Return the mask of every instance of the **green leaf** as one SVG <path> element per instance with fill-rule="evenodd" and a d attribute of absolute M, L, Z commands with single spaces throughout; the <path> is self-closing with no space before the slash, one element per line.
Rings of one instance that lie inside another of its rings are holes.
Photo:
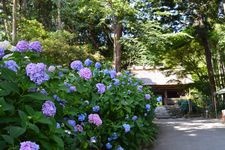
<path fill-rule="evenodd" d="M 14 140 L 11 136 L 7 135 L 2 135 L 3 138 L 7 143 L 12 144 L 14 143 Z"/>
<path fill-rule="evenodd" d="M 10 128 L 9 126 L 9 133 L 11 137 L 16 138 L 25 133 L 26 129 L 26 128 L 19 127 L 15 126 L 11 126 Z"/>
<path fill-rule="evenodd" d="M 27 116 L 24 112 L 19 110 L 18 113 L 19 111 L 19 115 L 22 121 L 25 122 L 26 122 L 27 118 Z"/>
<path fill-rule="evenodd" d="M 52 138 L 58 145 L 60 147 L 64 149 L 64 144 L 63 140 L 59 137 L 55 135 L 53 135 Z"/>
<path fill-rule="evenodd" d="M 37 134 L 41 132 L 40 131 L 38 127 L 39 126 L 37 126 L 34 124 L 29 123 L 28 126 L 29 129 L 31 129 L 37 133 Z"/>
<path fill-rule="evenodd" d="M 43 117 L 39 119 L 38 118 L 37 122 L 44 124 L 52 125 L 52 123 L 50 119 Z"/>
<path fill-rule="evenodd" d="M 2 68 L 0 69 L 2 77 L 7 80 L 10 81 L 15 81 L 16 77 L 16 73 L 13 71 L 9 69 L 6 68 Z"/>
<path fill-rule="evenodd" d="M 0 110 L 13 112 L 15 109 L 13 105 L 8 103 L 6 103 L 6 101 L 2 98 L 0 98 Z"/>
<path fill-rule="evenodd" d="M 42 100 L 42 101 L 51 99 L 51 98 L 47 96 L 40 93 L 33 93 L 29 94 L 22 96 L 22 99 L 25 100 L 30 100 L 28 101 L 33 100 Z"/>

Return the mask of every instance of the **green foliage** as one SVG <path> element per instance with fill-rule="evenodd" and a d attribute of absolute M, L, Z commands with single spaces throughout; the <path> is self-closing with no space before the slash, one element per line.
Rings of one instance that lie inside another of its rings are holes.
<path fill-rule="evenodd" d="M 44 27 L 41 23 L 36 20 L 28 20 L 24 18 L 20 20 L 18 29 L 17 33 L 18 31 L 18 39 L 32 40 L 33 39 L 42 38 L 42 39 L 47 37 L 47 32 L 44 28 Z"/>
<path fill-rule="evenodd" d="M 82 79 L 77 71 L 69 69 L 68 67 L 55 66 L 55 70 L 50 71 L 46 71 L 50 78 L 48 81 L 38 85 L 32 82 L 26 75 L 26 69 L 27 64 L 32 63 L 41 62 L 45 60 L 44 54 L 39 54 L 31 52 L 19 53 L 21 52 L 13 52 L 12 55 L 4 58 L 0 61 L 0 126 L 0 144 L 2 149 L 19 149 L 19 143 L 25 141 L 30 141 L 35 142 L 40 145 L 40 149 L 54 150 L 87 149 L 105 149 L 105 144 L 110 142 L 115 149 L 120 145 L 125 149 L 139 149 L 143 142 L 153 142 L 156 131 L 155 126 L 152 121 L 154 117 L 154 109 L 156 106 L 156 98 L 147 87 L 138 90 L 136 86 L 141 86 L 141 82 L 136 79 L 129 73 L 125 72 L 113 78 L 105 68 L 108 65 L 102 64 L 101 70 L 96 68 L 93 64 L 87 68 L 91 69 L 93 77 L 89 80 Z M 53 101 L 56 106 L 57 114 L 53 117 L 46 117 L 42 112 L 42 105 L 47 100 Z M 10 59 L 16 61 L 19 66 L 19 70 L 15 72 L 3 67 L 5 61 Z M 103 125 L 97 126 L 88 121 L 88 114 L 99 114 Z M 107 87 L 103 94 L 99 94 L 95 84 L 102 83 Z M 76 125 L 80 125 L 84 131 L 79 131 L 76 126 L 69 124 L 68 120 L 76 120 Z M 126 122 L 131 128 L 129 132 L 125 132 L 123 126 Z M 68 91 L 68 88 L 73 85 L 77 88 L 74 92 Z M 101 108 L 98 112 L 93 112 L 93 107 L 97 105 Z M 113 140 L 109 140 L 114 132 L 119 136 Z M 151 99 L 146 101 L 145 97 L 146 93 L 151 94 Z M 81 121 L 78 117 L 84 113 L 85 119 Z M 148 112 L 146 109 L 146 104 L 150 104 L 151 108 Z M 96 141 L 89 140 L 93 137 L 96 137 Z M 131 119 L 135 115 L 137 116 L 137 120 Z M 119 84 L 114 83 L 118 80 Z"/>

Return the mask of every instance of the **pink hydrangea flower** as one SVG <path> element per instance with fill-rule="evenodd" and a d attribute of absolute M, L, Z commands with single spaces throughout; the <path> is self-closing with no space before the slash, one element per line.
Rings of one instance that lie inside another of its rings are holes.
<path fill-rule="evenodd" d="M 92 78 L 92 73 L 90 69 L 88 68 L 82 68 L 79 72 L 80 77 L 86 80 L 88 80 Z"/>
<path fill-rule="evenodd" d="M 89 124 L 90 123 L 97 125 L 95 126 L 100 126 L 102 123 L 102 121 L 98 114 L 90 114 L 88 117 Z"/>

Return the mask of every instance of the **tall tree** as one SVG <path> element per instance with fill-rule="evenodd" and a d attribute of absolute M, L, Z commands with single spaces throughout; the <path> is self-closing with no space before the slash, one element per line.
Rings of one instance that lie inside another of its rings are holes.
<path fill-rule="evenodd" d="M 17 23 L 17 0 L 13 0 L 12 15 L 12 42 L 15 43 L 16 41 L 16 37 L 17 31 L 16 33 Z"/>

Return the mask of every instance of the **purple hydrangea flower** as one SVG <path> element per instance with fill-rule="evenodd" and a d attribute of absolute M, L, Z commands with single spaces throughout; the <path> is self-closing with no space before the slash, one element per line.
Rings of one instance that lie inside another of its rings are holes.
<path fill-rule="evenodd" d="M 70 86 L 69 89 L 70 94 L 71 93 L 77 91 L 76 87 L 74 86 Z"/>
<path fill-rule="evenodd" d="M 123 124 L 123 127 L 125 131 L 125 133 L 130 132 L 130 125 L 128 124 Z"/>
<path fill-rule="evenodd" d="M 17 72 L 18 68 L 19 68 L 17 64 L 14 60 L 9 60 L 4 62 L 4 67 L 9 69 L 15 72 Z"/>
<path fill-rule="evenodd" d="M 78 120 L 82 122 L 83 121 L 85 120 L 86 116 L 85 114 L 82 114 L 78 115 Z"/>
<path fill-rule="evenodd" d="M 49 101 L 45 101 L 45 102 L 42 106 L 42 112 L 45 116 L 50 117 L 54 117 L 56 113 L 56 109 L 55 104 L 51 101 L 47 100 Z"/>
<path fill-rule="evenodd" d="M 79 72 L 79 76 L 84 79 L 87 80 L 91 79 L 92 77 L 92 73 L 90 69 L 88 68 L 82 68 Z"/>
<path fill-rule="evenodd" d="M 18 150 L 39 150 L 40 149 L 39 145 L 34 142 L 28 141 L 24 141 L 26 142 L 21 142 L 20 145 L 20 149 Z"/>
<path fill-rule="evenodd" d="M 42 50 L 42 46 L 40 42 L 38 41 L 33 41 L 35 42 L 30 42 L 29 45 L 29 49 L 35 52 L 41 52 Z"/>
<path fill-rule="evenodd" d="M 111 143 L 108 142 L 106 145 L 106 149 L 108 150 L 113 148 L 112 147 Z"/>
<path fill-rule="evenodd" d="M 23 40 L 22 40 L 18 42 L 16 46 L 17 51 L 22 52 L 26 52 L 29 48 L 29 43 L 27 41 Z"/>
<path fill-rule="evenodd" d="M 4 55 L 5 54 L 4 49 L 0 47 L 0 57 L 1 59 Z"/>
<path fill-rule="evenodd" d="M 67 121 L 69 125 L 75 127 L 76 123 L 76 121 L 74 120 L 69 120 Z"/>
<path fill-rule="evenodd" d="M 92 107 L 93 112 L 99 112 L 100 108 L 97 104 L 96 106 Z"/>
<path fill-rule="evenodd" d="M 42 63 L 36 63 L 38 64 L 31 63 L 27 65 L 26 68 L 26 73 L 28 77 L 29 75 L 30 80 L 34 82 L 39 85 L 48 80 L 49 80 L 49 76 L 46 72 L 46 65 Z"/>
<path fill-rule="evenodd" d="M 83 67 L 83 65 L 81 61 L 77 60 L 73 61 L 70 65 L 70 66 L 73 70 L 77 70 L 78 71 L 82 69 Z"/>
<path fill-rule="evenodd" d="M 151 107 L 150 104 L 146 104 L 145 108 L 146 108 L 147 111 L 150 111 Z"/>
<path fill-rule="evenodd" d="M 96 62 L 95 64 L 95 68 L 100 69 L 101 67 L 101 63 L 100 62 Z"/>
<path fill-rule="evenodd" d="M 109 72 L 111 80 L 112 79 L 116 77 L 116 71 L 115 70 L 111 70 Z"/>
<path fill-rule="evenodd" d="M 88 68 L 89 65 L 90 67 L 93 62 L 93 61 L 88 58 L 88 59 L 85 60 L 84 63 Z"/>
<path fill-rule="evenodd" d="M 96 86 L 97 90 L 98 88 L 98 93 L 101 94 L 103 94 L 104 93 L 106 89 L 105 85 L 101 83 L 97 83 Z"/>
<path fill-rule="evenodd" d="M 96 125 L 96 126 L 100 126 L 102 123 L 102 121 L 99 115 L 97 114 L 90 114 L 88 117 L 88 122 Z"/>
<path fill-rule="evenodd" d="M 135 121 L 139 118 L 135 115 L 135 116 L 132 117 L 132 120 Z"/>
<path fill-rule="evenodd" d="M 78 123 L 75 127 L 75 130 L 79 132 L 83 132 L 83 127 L 80 125 Z"/>
<path fill-rule="evenodd" d="M 48 95 L 47 91 L 45 89 L 41 89 L 40 92 L 40 93 L 44 95 Z"/>
<path fill-rule="evenodd" d="M 145 94 L 145 99 L 148 100 L 151 98 L 150 94 Z"/>

